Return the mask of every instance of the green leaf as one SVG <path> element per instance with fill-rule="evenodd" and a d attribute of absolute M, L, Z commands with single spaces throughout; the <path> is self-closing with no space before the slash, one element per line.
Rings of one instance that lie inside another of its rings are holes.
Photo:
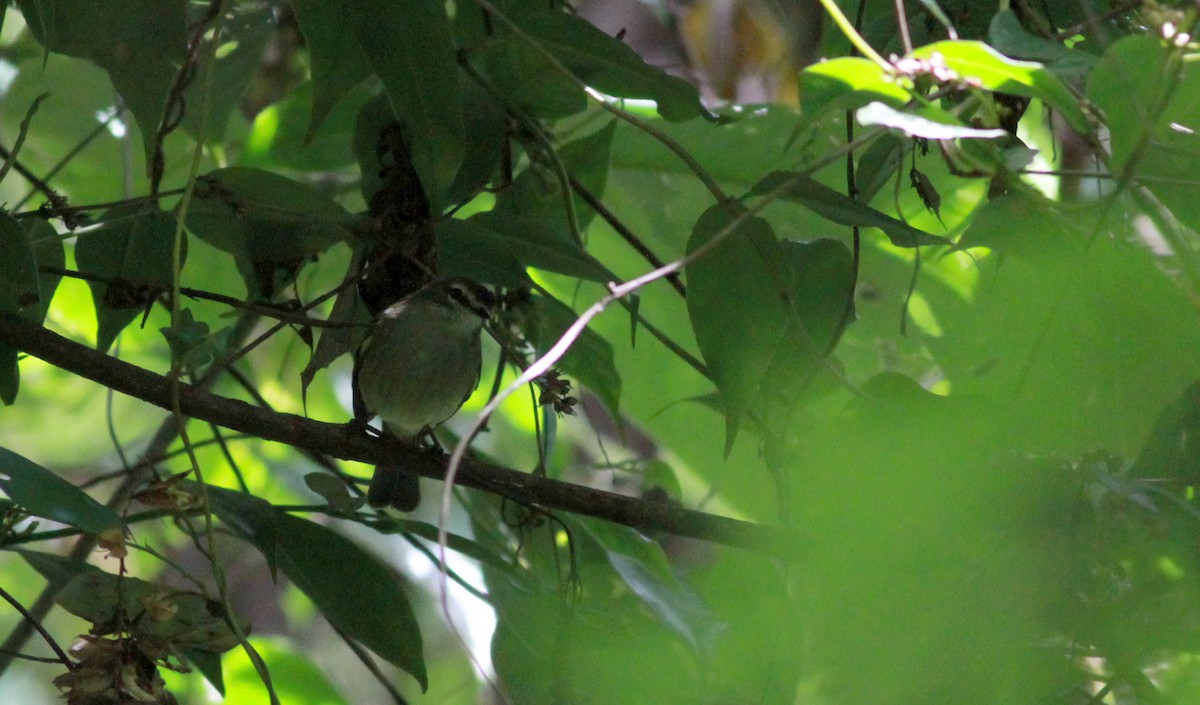
<path fill-rule="evenodd" d="M 194 648 L 186 648 L 181 651 L 189 664 L 201 673 L 204 677 L 221 696 L 225 696 L 225 685 L 224 681 L 221 656 L 215 653 Z"/>
<path fill-rule="evenodd" d="M 528 285 L 530 281 L 517 254 L 504 237 L 482 226 L 477 222 L 452 218 L 437 222 L 434 227 L 438 243 L 438 253 L 439 269 L 444 276 L 463 276 L 479 282 L 508 287 L 516 287 Z"/>
<path fill-rule="evenodd" d="M 19 0 L 18 4 L 32 33 L 47 50 L 90 61 L 107 71 L 114 86 L 140 126 L 146 154 L 152 150 L 154 136 L 163 118 L 167 95 L 184 58 L 187 40 L 186 15 L 187 1 L 177 0 Z"/>
<path fill-rule="evenodd" d="M 472 216 L 463 222 L 466 228 L 473 228 L 473 232 L 466 231 L 463 226 L 457 226 L 457 236 L 469 235 L 484 255 L 494 252 L 506 261 L 510 258 L 524 267 L 532 267 L 597 282 L 611 281 L 618 278 L 600 262 L 590 255 L 566 233 L 540 220 L 504 212 L 490 211 Z"/>
<path fill-rule="evenodd" d="M 616 97 L 650 99 L 657 103 L 659 114 L 667 120 L 677 122 L 707 115 L 700 102 L 697 89 L 691 84 L 648 64 L 632 49 L 619 40 L 606 34 L 580 17 L 556 11 L 549 10 L 523 15 L 515 18 L 524 33 L 554 57 L 586 85 L 602 93 Z M 524 40 L 513 35 L 500 38 L 499 43 L 517 45 L 507 51 L 522 54 L 536 50 L 524 45 Z M 538 56 L 544 80 L 557 81 L 553 76 L 555 70 Z"/>
<path fill-rule="evenodd" d="M 349 93 L 371 73 L 371 66 L 356 33 L 356 16 L 342 4 L 318 0 L 292 0 L 291 4 L 308 50 L 313 84 L 311 95 L 312 107 L 306 134 L 310 138 L 323 123 L 337 102 Z"/>
<path fill-rule="evenodd" d="M 672 570 L 661 545 L 630 528 L 585 517 L 574 517 L 571 523 L 578 523 L 602 548 L 612 568 L 640 600 L 665 624 L 678 634 L 698 653 L 704 653 L 720 628 L 712 615 L 708 613 L 700 597 L 680 582 Z"/>
<path fill-rule="evenodd" d="M 262 110 L 256 117 L 238 164 L 242 166 L 253 166 L 269 170 L 273 167 L 305 171 L 334 171 L 345 168 L 354 162 L 354 156 L 349 146 L 354 130 L 356 115 L 363 105 L 374 96 L 366 86 L 360 85 L 350 91 L 327 112 L 319 128 L 311 129 L 314 82 L 308 81 L 294 88 L 280 101 Z"/>
<path fill-rule="evenodd" d="M 338 477 L 324 472 L 315 472 L 304 475 L 304 481 L 308 488 L 325 499 L 332 509 L 341 512 L 355 512 L 365 504 L 365 497 L 351 495 L 345 482 Z"/>
<path fill-rule="evenodd" d="M 385 0 L 354 0 L 346 10 L 356 14 L 355 32 L 369 62 L 382 82 L 393 111 L 412 137 L 412 161 L 435 213 L 449 204 L 447 195 L 462 165 L 466 141 L 455 49 L 444 3 L 439 0 L 410 0 L 401 4 Z"/>
<path fill-rule="evenodd" d="M 507 145 L 508 118 L 502 106 L 493 96 L 464 74 L 460 76 L 462 99 L 463 121 L 466 133 L 465 157 L 446 198 L 447 204 L 463 203 L 479 194 L 497 172 Z"/>
<path fill-rule="evenodd" d="M 223 522 L 239 537 L 255 546 L 264 555 L 273 580 L 277 578 L 280 527 L 279 522 L 280 514 L 273 505 L 250 494 L 209 486 L 207 489 L 213 512 Z M 189 483 L 195 494 L 199 495 L 199 488 L 193 483 Z"/>
<path fill-rule="evenodd" d="M 243 167 L 231 167 L 217 170 L 198 178 L 195 197 L 187 214 L 187 228 L 204 241 L 234 256 L 241 274 L 253 296 L 268 298 L 281 287 L 291 282 L 299 269 L 335 243 L 348 239 L 354 217 L 334 201 L 308 185 L 259 169 Z"/>
<path fill-rule="evenodd" d="M 1048 62 L 1055 61 L 1063 57 L 1069 51 L 1062 43 L 1049 40 L 1028 31 L 1010 8 L 999 12 L 992 18 L 989 29 L 989 42 L 994 49 L 1007 55 L 1023 59 Z"/>
<path fill-rule="evenodd" d="M 17 221 L 4 212 L 0 212 L 0 250 L 7 254 L 0 260 L 0 309 L 23 314 L 36 310 L 41 301 L 37 267 L 33 250 L 26 232 Z"/>
<path fill-rule="evenodd" d="M 762 178 L 751 190 L 751 195 L 762 196 L 782 187 L 786 180 L 794 180 L 794 184 L 782 194 L 782 198 L 795 202 L 831 221 L 846 226 L 875 227 L 883 231 L 895 246 L 902 247 L 915 247 L 923 245 L 950 244 L 945 238 L 922 231 L 870 207 L 866 204 L 852 199 L 808 177 L 799 177 L 788 172 L 775 171 Z"/>
<path fill-rule="evenodd" d="M 512 184 L 498 196 L 495 211 L 552 224 L 564 238 L 574 238 L 577 234 L 572 232 L 566 214 L 566 196 L 553 164 L 535 162 L 514 179 Z M 606 186 L 616 121 L 610 121 L 602 128 L 582 138 L 572 141 L 557 150 L 557 156 L 568 176 L 573 178 L 598 199 L 602 197 Z M 580 231 L 584 230 L 596 213 L 582 197 L 571 193 Z"/>
<path fill-rule="evenodd" d="M 864 126 L 881 125 L 902 131 L 906 136 L 940 140 L 949 140 L 963 138 L 994 138 L 1007 137 L 1009 133 L 1001 129 L 983 129 L 967 126 L 950 114 L 938 108 L 921 106 L 914 112 L 904 112 L 879 102 L 873 102 L 855 111 L 855 119 Z"/>
<path fill-rule="evenodd" d="M 339 631 L 362 643 L 383 658 L 414 676 L 425 690 L 427 681 L 420 631 L 408 599 L 393 574 L 368 552 L 331 529 L 290 515 L 250 495 L 210 486 L 208 492 L 213 504 L 213 511 L 240 536 L 262 550 L 269 563 L 273 561 Z M 330 561 L 336 563 L 337 569 L 332 571 Z"/>
<path fill-rule="evenodd" d="M 175 217 L 151 204 L 144 206 L 120 206 L 105 212 L 103 225 L 80 236 L 75 249 L 76 263 L 81 272 L 112 281 L 89 281 L 98 321 L 97 349 L 106 352 L 120 332 L 142 312 L 162 290 L 169 288 L 173 279 L 173 253 L 176 224 Z"/>
<path fill-rule="evenodd" d="M 723 401 L 726 415 L 726 456 L 732 448 L 741 422 L 759 399 L 761 385 L 789 325 L 790 312 L 784 300 L 789 280 L 782 251 L 769 224 L 760 218 L 748 218 L 703 256 L 686 266 L 688 289 L 687 307 L 697 343 Z M 731 225 L 745 209 L 739 204 L 710 206 L 697 222 L 686 246 L 689 257 Z"/>
<path fill-rule="evenodd" d="M 911 98 L 911 93 L 873 61 L 859 57 L 840 57 L 808 66 L 800 74 L 800 85 L 801 107 L 806 117 L 816 118 L 832 110 L 851 110 L 871 102 L 881 102 L 896 107 L 904 106 Z"/>
<path fill-rule="evenodd" d="M 425 691 L 428 685 L 420 631 L 410 604 L 395 575 L 361 547 L 326 527 L 282 513 L 279 517 L 279 565 L 288 578 L 310 598 L 326 618 L 340 631 L 365 645 L 381 657 L 412 675 Z M 336 562 L 337 569 L 332 571 L 330 561 Z"/>
<path fill-rule="evenodd" d="M 1193 231 L 1200 229 L 1200 200 L 1196 196 L 1197 179 L 1193 156 L 1197 148 L 1197 135 L 1200 131 L 1200 67 L 1181 54 L 1182 49 L 1167 46 L 1154 36 L 1140 36 L 1124 39 L 1110 46 L 1097 65 L 1088 85 L 1088 95 L 1103 112 L 1110 136 L 1112 155 L 1110 167 L 1121 183 L 1133 184 L 1142 211 L 1156 221 L 1156 228 L 1166 235 L 1181 264 L 1195 259 L 1186 241 L 1190 236 L 1169 234 L 1180 225 Z M 1138 81 L 1129 82 L 1129 75 L 1138 75 Z"/>
<path fill-rule="evenodd" d="M 1078 101 L 1063 82 L 1041 64 L 1009 59 L 982 42 L 947 40 L 920 47 L 911 54 L 916 58 L 927 59 L 940 54 L 946 66 L 969 80 L 977 80 L 984 89 L 1039 99 L 1048 106 L 1059 111 L 1075 130 L 1083 134 L 1090 134 L 1091 126 Z"/>
<path fill-rule="evenodd" d="M 273 686 L 280 703 L 287 705 L 350 705 L 314 662 L 315 654 L 301 651 L 290 638 L 251 638 L 251 644 L 266 664 L 272 677 Z M 237 650 L 224 659 L 227 691 L 223 703 L 266 703 L 262 676 L 243 650 Z"/>
<path fill-rule="evenodd" d="M 559 366 L 598 396 L 615 418 L 619 418 L 619 406 L 622 382 L 614 362 L 612 346 L 607 340 L 589 328 L 585 328 L 579 337 L 560 361 Z M 539 295 L 533 298 L 533 323 L 526 332 L 537 349 L 539 355 L 545 353 L 577 319 L 576 313 L 566 305 L 549 296 Z"/>
<path fill-rule="evenodd" d="M 853 289 L 854 272 L 851 252 L 843 242 L 829 238 L 820 238 L 804 242 L 786 241 L 781 244 L 786 258 L 792 269 L 793 282 L 791 290 L 795 311 L 817 351 L 824 352 L 832 348 Z"/>
<path fill-rule="evenodd" d="M 0 488 L 17 504 L 31 514 L 76 527 L 92 535 L 97 535 L 121 525 L 121 519 L 116 513 L 67 481 L 43 467 L 5 448 L 0 447 Z"/>
<path fill-rule="evenodd" d="M 513 36 L 491 41 L 473 50 L 468 55 L 476 68 L 511 107 L 537 119 L 555 120 L 577 114 L 587 109 L 587 93 L 569 77 L 555 70 L 535 48 Z"/>
<path fill-rule="evenodd" d="M 231 5 L 232 14 L 223 20 L 223 30 L 214 61 L 203 60 L 198 63 L 196 73 L 184 93 L 184 111 L 181 126 L 205 144 L 220 142 L 224 136 L 230 114 L 234 111 L 253 75 L 259 69 L 267 41 L 279 31 L 274 20 L 275 9 L 267 5 L 258 6 L 249 3 Z M 198 56 L 206 56 L 212 53 L 212 42 L 208 41 L 198 49 Z M 209 91 L 205 105 L 204 91 Z"/>

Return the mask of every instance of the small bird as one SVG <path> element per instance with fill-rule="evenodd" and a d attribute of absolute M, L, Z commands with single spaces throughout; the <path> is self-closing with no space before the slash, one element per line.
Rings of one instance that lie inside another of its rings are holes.
<path fill-rule="evenodd" d="M 482 363 L 481 331 L 496 301 L 492 293 L 480 284 L 463 277 L 436 280 L 385 309 L 379 316 L 358 358 L 357 379 L 362 401 L 369 410 L 381 418 L 385 432 L 415 443 L 421 435 L 454 415 L 479 384 Z M 405 512 L 415 509 L 420 500 L 418 476 L 393 465 L 378 465 L 368 489 L 368 503 L 375 508 L 388 505 Z"/>

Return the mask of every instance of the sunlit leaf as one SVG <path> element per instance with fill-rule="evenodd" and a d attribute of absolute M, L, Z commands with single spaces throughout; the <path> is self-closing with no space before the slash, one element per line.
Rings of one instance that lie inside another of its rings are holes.
<path fill-rule="evenodd" d="M 948 140 L 964 138 L 993 138 L 1004 137 L 1009 134 L 1001 129 L 987 129 L 975 128 L 965 125 L 940 109 L 924 109 L 914 113 L 897 110 L 881 102 L 873 102 L 855 111 L 855 119 L 864 126 L 881 125 L 902 131 L 906 136 L 940 140 Z"/>
<path fill-rule="evenodd" d="M 978 81 L 982 88 L 1039 99 L 1052 108 L 1059 111 L 1076 131 L 1086 134 L 1091 132 L 1091 126 L 1078 101 L 1063 82 L 1041 64 L 1009 59 L 982 42 L 949 40 L 927 45 L 914 50 L 912 56 L 926 60 L 938 54 L 948 67 L 967 79 Z"/>
<path fill-rule="evenodd" d="M 861 57 L 840 57 L 808 66 L 800 74 L 801 106 L 806 116 L 816 116 L 833 109 L 850 110 L 871 102 L 882 102 L 898 108 L 911 100 L 911 92 L 886 72 L 877 63 Z"/>

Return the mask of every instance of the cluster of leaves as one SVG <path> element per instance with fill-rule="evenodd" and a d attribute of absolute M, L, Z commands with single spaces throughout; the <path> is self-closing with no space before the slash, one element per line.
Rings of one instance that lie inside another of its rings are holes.
<path fill-rule="evenodd" d="M 1200 215 L 1186 159 L 1200 125 L 1200 73 L 1189 59 L 1196 10 L 1154 6 L 1033 10 L 1028 2 L 988 15 L 971 2 L 928 2 L 912 24 L 881 11 L 845 34 L 826 36 L 823 61 L 798 73 L 802 107 L 708 112 L 692 84 L 668 75 L 557 2 L 486 0 L 334 3 L 16 0 L 27 31 L 6 49 L 19 71 L 3 110 L 22 119 L 0 180 L 84 132 L 78 123 L 41 125 L 57 99 L 38 96 L 59 70 L 104 71 L 140 134 L 134 199 L 120 193 L 115 142 L 80 176 L 37 181 L 46 206 L 0 213 L 0 334 L 22 322 L 80 329 L 68 278 L 87 281 L 101 353 L 126 340 L 167 387 L 186 375 L 202 387 L 232 370 L 258 402 L 273 385 L 290 404 L 344 421 L 326 378 L 359 343 L 379 297 L 405 292 L 389 261 L 417 259 L 419 276 L 466 276 L 505 292 L 500 369 L 550 350 L 577 319 L 571 296 L 598 298 L 653 266 L 657 281 L 586 327 L 558 365 L 653 449 L 620 466 L 652 507 L 698 502 L 710 489 L 742 516 L 783 527 L 798 546 L 787 559 L 706 548 L 703 557 L 622 526 L 480 494 L 461 495 L 471 537 L 449 534 L 449 548 L 479 563 L 498 623 L 491 649 L 499 687 L 515 702 L 794 702 L 799 687 L 847 702 L 997 702 L 1104 697 L 1139 703 L 1191 691 L 1200 621 L 1195 618 L 1196 402 Z M 19 553 L 51 586 L 61 607 L 91 624 L 85 646 L 57 682 L 72 702 L 171 701 L 158 669 L 195 668 L 224 693 L 223 652 L 241 644 L 267 683 L 257 640 L 231 609 L 214 530 L 258 551 L 272 580 L 281 572 L 368 663 L 363 647 L 436 689 L 415 597 L 378 558 L 325 523 L 299 517 L 295 497 L 323 498 L 300 509 L 404 537 L 431 557 L 432 524 L 369 512 L 342 470 L 305 476 L 292 459 L 247 479 L 217 432 L 224 453 L 188 463 L 199 483 L 126 468 L 145 512 L 114 511 L 26 457 L 0 449 L 0 487 L 10 499 L 0 540 L 7 548 L 64 535 L 20 525 L 27 514 L 99 539 L 123 565 L 127 529 L 189 537 L 212 564 L 215 587 L 186 592 L 33 550 Z M 554 451 L 555 412 L 573 406 L 558 376 L 542 379 L 541 443 L 490 445 L 498 461 L 567 478 L 571 451 Z M 283 28 L 302 38 L 301 81 L 283 80 L 243 118 L 262 75 L 263 48 L 281 51 Z M 1087 197 L 1049 199 L 1025 174 L 1069 143 L 1092 159 L 1058 176 Z M 0 342 L 0 399 L 17 411 L 30 401 L 18 339 Z M 247 334 L 262 313 L 294 326 L 245 364 Z M 161 321 L 164 340 L 126 330 L 138 319 Z M 312 352 L 299 370 L 288 352 L 296 340 Z M 26 455 L 52 453 L 13 436 Z M 631 345 L 642 330 L 663 343 Z M 169 515 L 183 531 L 154 524 Z"/>

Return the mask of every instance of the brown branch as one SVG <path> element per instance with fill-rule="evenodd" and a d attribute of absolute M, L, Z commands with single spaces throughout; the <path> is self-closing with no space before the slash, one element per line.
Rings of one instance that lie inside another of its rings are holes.
<path fill-rule="evenodd" d="M 782 529 L 651 502 L 520 472 L 510 468 L 468 459 L 459 470 L 457 483 L 549 509 L 583 514 L 645 531 L 662 532 L 726 545 L 763 551 L 792 560 L 799 555 L 798 541 Z M 225 398 L 183 382 L 178 384 L 179 404 L 185 415 L 257 437 L 332 456 L 373 465 L 400 460 L 408 471 L 433 479 L 443 480 L 446 462 L 391 439 L 371 437 L 350 425 L 320 422 L 290 414 L 269 411 L 238 400 Z M 0 312 L 0 342 L 119 392 L 169 410 L 171 403 L 171 382 L 163 376 L 112 357 L 29 322 L 11 312 Z"/>

